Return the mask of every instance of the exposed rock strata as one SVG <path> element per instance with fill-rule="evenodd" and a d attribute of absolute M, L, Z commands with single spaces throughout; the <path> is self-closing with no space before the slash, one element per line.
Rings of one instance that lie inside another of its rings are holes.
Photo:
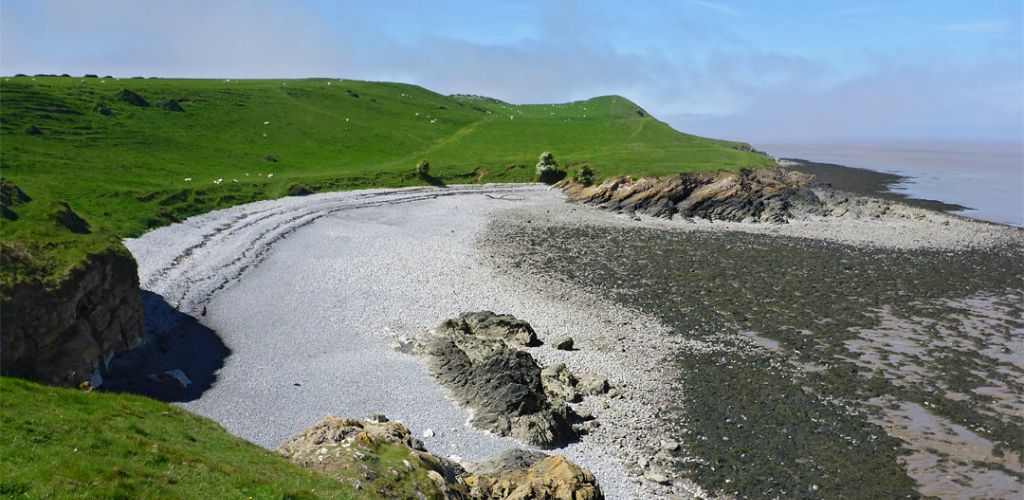
<path fill-rule="evenodd" d="M 577 435 L 572 425 L 575 416 L 562 398 L 550 396 L 544 389 L 540 367 L 529 353 L 511 348 L 505 342 L 520 343 L 524 331 L 532 331 L 529 325 L 510 316 L 501 316 L 488 312 L 464 314 L 440 324 L 418 349 L 428 357 L 430 370 L 440 383 L 451 390 L 454 398 L 458 403 L 473 410 L 471 422 L 474 426 L 517 439 L 524 443 L 544 448 L 550 448 L 575 440 Z"/>
<path fill-rule="evenodd" d="M 2 319 L 2 334 L 0 338 L 0 365 L 4 374 L 33 378 L 61 385 L 78 385 L 86 381 L 97 384 L 97 369 L 101 362 L 113 354 L 141 344 L 143 339 L 143 308 L 135 262 L 127 252 L 112 249 L 101 253 L 91 255 L 54 288 L 33 282 L 18 284 L 4 292 L 0 315 Z M 6 261 L 17 256 L 5 255 Z"/>
<path fill-rule="evenodd" d="M 755 170 L 744 169 L 735 173 L 691 173 L 652 178 L 631 179 L 626 177 L 611 178 L 596 186 L 587 186 L 567 181 L 558 184 L 572 201 L 597 206 L 611 211 L 637 213 L 664 218 L 682 217 L 741 222 L 763 222 L 782 223 L 790 220 L 821 216 L 877 217 L 893 211 L 893 202 L 856 196 L 834 190 L 826 184 L 817 182 L 813 176 L 780 168 Z"/>
<path fill-rule="evenodd" d="M 408 429 L 398 423 L 348 420 L 329 416 L 282 445 L 278 451 L 293 462 L 354 486 L 360 491 L 387 498 L 503 499 L 542 498 L 572 500 L 597 500 L 604 497 L 594 475 L 562 457 L 521 450 L 509 450 L 478 464 L 469 464 L 469 472 L 455 462 L 430 454 Z"/>

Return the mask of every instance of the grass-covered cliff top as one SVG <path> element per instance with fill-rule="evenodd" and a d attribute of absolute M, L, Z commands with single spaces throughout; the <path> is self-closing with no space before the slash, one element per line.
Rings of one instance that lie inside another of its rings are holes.
<path fill-rule="evenodd" d="M 118 245 L 118 239 L 211 209 L 285 195 L 298 183 L 315 191 L 426 183 L 413 172 L 418 160 L 429 159 L 434 183 L 531 182 L 539 153 L 551 150 L 564 166 L 590 162 L 598 178 L 616 175 L 655 175 L 686 171 L 714 171 L 769 164 L 769 158 L 743 150 L 745 145 L 692 136 L 675 131 L 623 97 L 608 96 L 564 104 L 514 105 L 487 98 L 441 95 L 414 85 L 323 79 L 291 80 L 191 80 L 54 77 L 11 77 L 0 80 L 0 172 L 32 199 L 9 207 L 0 223 L 4 245 L 3 284 L 60 277 L 85 254 Z M 89 232 L 71 232 L 62 202 L 87 223 Z"/>
<path fill-rule="evenodd" d="M 0 388 L 0 497 L 49 498 L 354 498 L 358 494 L 352 487 L 292 464 L 283 457 L 228 434 L 218 424 L 175 407 L 141 397 L 123 394 L 105 394 L 43 386 L 17 379 L 1 378 Z"/>

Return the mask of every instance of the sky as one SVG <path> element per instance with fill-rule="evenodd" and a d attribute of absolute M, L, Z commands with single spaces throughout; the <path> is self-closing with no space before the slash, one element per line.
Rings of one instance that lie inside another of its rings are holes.
<path fill-rule="evenodd" d="M 874 140 L 1024 140 L 1024 2 L 993 0 L 769 1 L 709 0 L 616 1 L 610 0 L 433 0 L 425 1 L 203 0 L 0 0 L 0 73 L 55 73 L 206 78 L 295 78 L 316 76 L 415 83 L 438 92 L 486 95 L 517 103 L 561 102 L 610 94 L 624 95 L 679 130 L 714 137 L 755 142 L 796 142 Z"/>

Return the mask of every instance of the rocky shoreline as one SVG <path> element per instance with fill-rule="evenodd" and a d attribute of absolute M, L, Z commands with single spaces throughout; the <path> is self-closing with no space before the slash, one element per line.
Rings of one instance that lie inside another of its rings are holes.
<path fill-rule="evenodd" d="M 757 457 L 759 442 L 776 443 L 767 436 L 745 442 L 693 417 L 717 419 L 714 401 L 730 400 L 728 394 L 694 389 L 690 372 L 729 381 L 722 373 L 680 363 L 679 353 L 689 353 L 705 367 L 744 362 L 786 395 L 789 359 L 772 350 L 784 345 L 774 337 L 680 335 L 677 313 L 695 322 L 686 328 L 730 330 L 741 321 L 710 305 L 676 311 L 657 296 L 660 276 L 638 271 L 591 282 L 601 256 L 615 248 L 647 248 L 629 258 L 659 269 L 685 253 L 633 245 L 631 241 L 712 241 L 703 251 L 723 250 L 737 270 L 758 242 L 799 241 L 811 247 L 832 245 L 854 256 L 863 249 L 892 252 L 996 252 L 1022 244 L 1020 231 L 886 202 L 863 202 L 812 186 L 799 176 L 761 177 L 756 172 L 746 178 L 712 179 L 680 199 L 694 201 L 693 193 L 714 186 L 702 203 L 679 204 L 675 190 L 685 182 L 631 181 L 597 190 L 617 215 L 565 202 L 562 195 L 539 186 L 494 186 L 338 193 L 237 207 L 153 232 L 128 244 L 139 260 L 143 287 L 195 316 L 231 350 L 209 389 L 182 403 L 186 408 L 219 421 L 232 432 L 272 449 L 327 414 L 356 416 L 382 412 L 400 422 L 445 460 L 468 465 L 522 445 L 502 434 L 536 446 L 551 447 L 594 475 L 609 498 L 689 497 L 748 491 L 758 483 L 733 464 L 715 465 L 716 453 L 748 445 Z M 822 422 L 841 423 L 858 432 L 871 428 L 864 416 L 827 411 Z M 737 285 L 706 274 L 677 276 L 676 282 L 727 290 Z M 706 202 L 743 190 L 759 193 L 750 204 Z M 597 375 L 607 396 L 582 397 L 594 379 L 583 375 Z M 662 218 L 668 206 L 678 214 L 703 214 L 686 223 Z M 506 395 L 494 388 L 513 382 L 529 390 Z M 900 492 L 913 483 L 896 473 L 890 483 Z M 490 310 L 515 316 L 465 315 L 461 313 Z M 503 380 L 492 367 L 516 368 Z M 849 452 L 870 456 L 873 444 Z M 878 455 L 888 467 L 897 461 L 888 454 Z M 787 224 L 752 224 L 783 217 Z M 793 485 L 784 484 L 775 492 L 791 494 Z M 715 435 L 714 448 L 699 439 Z M 678 270 L 665 266 L 665 278 Z"/>

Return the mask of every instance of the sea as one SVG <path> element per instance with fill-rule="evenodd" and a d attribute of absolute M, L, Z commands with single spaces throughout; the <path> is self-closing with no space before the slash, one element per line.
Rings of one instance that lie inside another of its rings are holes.
<path fill-rule="evenodd" d="M 1024 227 L 1024 142 L 998 141 L 878 141 L 874 142 L 818 143 L 774 143 L 756 144 L 756 148 L 778 158 L 795 158 L 822 163 L 829 163 L 901 175 L 906 179 L 890 187 L 892 191 L 916 198 L 937 200 L 970 208 L 954 213 L 978 219 L 1020 227 Z"/>

